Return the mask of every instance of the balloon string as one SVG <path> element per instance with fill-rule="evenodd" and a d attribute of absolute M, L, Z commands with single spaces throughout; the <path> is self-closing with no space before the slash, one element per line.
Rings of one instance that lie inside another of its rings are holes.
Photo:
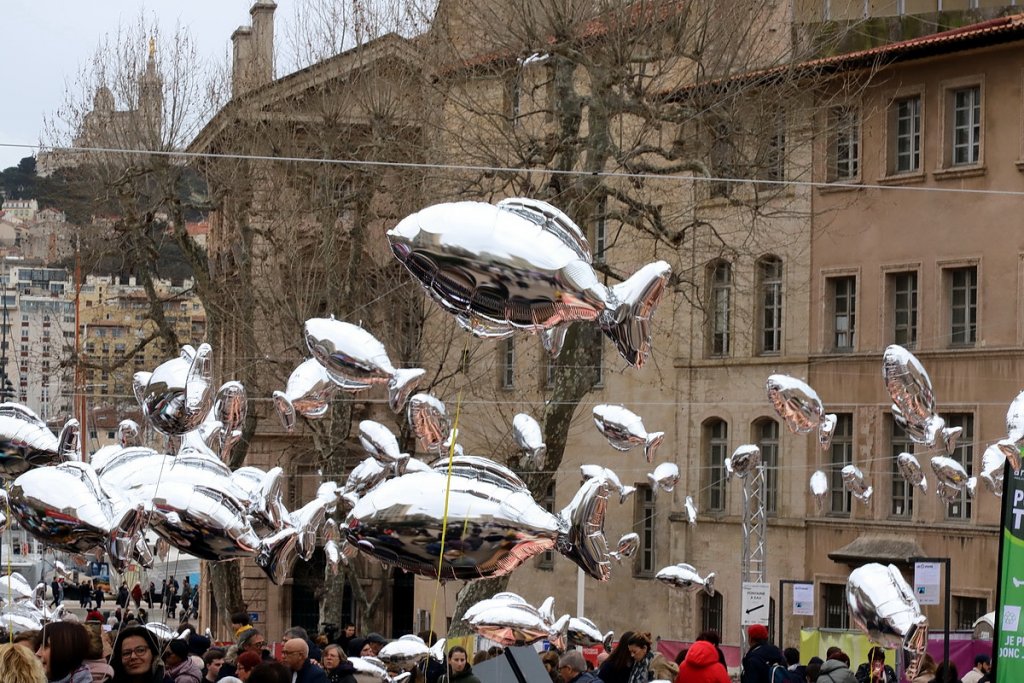
<path fill-rule="evenodd" d="M 7 490 L 8 495 L 4 497 L 4 501 L 6 516 L 3 530 L 5 535 L 7 535 L 11 542 L 11 552 L 7 552 L 7 573 L 8 583 L 7 581 L 8 604 L 13 604 L 12 587 L 12 583 L 11 579 L 13 572 L 11 557 L 14 540 L 10 533 L 11 529 L 11 521 L 12 515 L 10 507 L 9 494 Z M 13 646 L 14 640 L 14 633 L 13 628 L 8 625 L 8 631 L 9 641 Z M 43 598 L 45 601 L 45 593 Z"/>
<path fill-rule="evenodd" d="M 449 447 L 445 494 L 442 522 L 441 542 L 440 546 L 434 598 L 431 610 L 431 629 L 436 623 L 436 614 L 439 592 L 442 586 L 442 571 L 445 553 L 445 548 L 448 524 L 450 498 L 453 463 L 462 404 L 462 390 L 460 389 L 456 401 L 455 416 L 451 432 Z M 467 351 L 469 343 L 467 338 L 466 349 Z"/>

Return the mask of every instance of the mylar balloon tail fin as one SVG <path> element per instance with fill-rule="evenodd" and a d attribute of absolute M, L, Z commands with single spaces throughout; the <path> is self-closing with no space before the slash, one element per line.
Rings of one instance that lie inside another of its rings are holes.
<path fill-rule="evenodd" d="M 141 529 L 144 523 L 144 510 L 141 504 L 133 507 L 125 507 L 117 523 L 111 531 L 107 541 L 107 553 L 113 566 L 120 572 L 125 571 L 133 558 L 138 540 L 142 535 Z"/>
<path fill-rule="evenodd" d="M 212 397 L 210 385 L 212 374 L 212 361 L 210 357 L 213 348 L 208 344 L 203 342 L 196 351 L 192 359 L 185 385 L 185 403 L 188 410 L 200 410 L 205 406 L 204 415 L 212 405 Z"/>
<path fill-rule="evenodd" d="M 906 666 L 905 676 L 909 680 L 917 676 L 919 668 L 926 650 L 928 632 L 927 619 L 921 616 L 916 624 L 911 625 L 910 630 L 904 640 L 904 650 Z"/>
<path fill-rule="evenodd" d="M 133 374 L 133 392 L 140 406 L 144 407 L 145 403 L 145 395 L 148 384 L 152 376 L 152 372 L 140 371 Z"/>
<path fill-rule="evenodd" d="M 715 572 L 709 572 L 706 576 L 704 580 L 704 585 L 703 587 L 705 591 L 709 596 L 714 597 L 716 591 L 714 587 L 715 577 Z"/>
<path fill-rule="evenodd" d="M 941 441 L 948 455 L 952 455 L 956 448 L 957 441 L 962 431 L 962 427 L 953 427 L 949 428 L 943 428 L 940 433 Z"/>
<path fill-rule="evenodd" d="M 559 356 L 564 344 L 569 325 L 559 325 L 543 331 L 540 334 L 543 347 L 551 359 L 555 359 Z"/>
<path fill-rule="evenodd" d="M 605 635 L 602 641 L 602 646 L 606 653 L 611 653 L 613 645 L 614 639 L 614 631 L 608 631 Z"/>
<path fill-rule="evenodd" d="M 604 477 L 594 477 L 584 482 L 574 498 L 559 514 L 559 530 L 556 547 L 561 554 L 575 563 L 593 578 L 606 582 L 610 576 L 610 554 L 604 532 L 604 528 L 608 499 L 612 486 Z"/>
<path fill-rule="evenodd" d="M 561 617 L 550 625 L 548 633 L 548 640 L 554 647 L 560 651 L 564 651 L 567 645 L 570 616 L 567 614 Z"/>
<path fill-rule="evenodd" d="M 645 458 L 648 463 L 652 463 L 657 449 L 664 440 L 664 432 L 652 432 L 647 435 L 645 442 L 644 449 Z"/>
<path fill-rule="evenodd" d="M 261 540 L 259 549 L 255 560 L 257 564 L 274 584 L 278 585 L 285 579 L 296 554 L 296 545 L 298 538 L 298 530 L 289 527 L 280 530 Z"/>
<path fill-rule="evenodd" d="M 828 451 L 834 434 L 837 418 L 836 414 L 825 414 L 818 427 L 818 435 L 819 443 L 823 451 Z"/>
<path fill-rule="evenodd" d="M 71 418 L 64 425 L 58 438 L 58 453 L 62 460 L 81 461 L 82 457 L 81 453 L 80 424 L 77 419 Z"/>
<path fill-rule="evenodd" d="M 425 373 L 424 369 L 416 368 L 396 370 L 388 383 L 388 402 L 393 412 L 397 413 L 401 412 L 412 393 L 418 385 L 420 379 Z"/>
<path fill-rule="evenodd" d="M 293 403 L 284 392 L 278 391 L 274 391 L 272 395 L 272 399 L 277 413 L 285 430 L 291 432 L 295 429 L 296 413 Z"/>
<path fill-rule="evenodd" d="M 668 280 L 671 274 L 671 267 L 667 262 L 659 261 L 645 266 L 624 282 L 611 288 L 609 306 L 601 314 L 600 322 L 602 329 L 615 344 L 620 355 L 631 365 L 637 368 L 642 367 L 651 351 L 650 321 L 665 292 Z"/>
<path fill-rule="evenodd" d="M 999 441 L 997 445 L 1011 465 L 1010 466 L 1014 473 L 1019 473 L 1021 466 L 1021 456 L 1020 451 L 1017 445 L 1013 440 L 1008 439 L 1004 439 Z"/>

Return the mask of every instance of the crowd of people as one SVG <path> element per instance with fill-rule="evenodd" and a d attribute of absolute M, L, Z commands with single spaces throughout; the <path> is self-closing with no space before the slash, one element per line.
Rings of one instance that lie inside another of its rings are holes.
<path fill-rule="evenodd" d="M 216 647 L 185 620 L 179 625 L 178 637 L 162 643 L 145 624 L 146 612 L 132 590 L 127 593 L 138 612 L 129 611 L 127 601 L 107 616 L 92 608 L 85 623 L 63 621 L 47 624 L 42 630 L 17 633 L 8 644 L 0 645 L 0 680 L 4 683 L 259 683 L 357 683 L 356 671 L 350 657 L 376 657 L 389 640 L 377 633 L 358 635 L 353 623 L 331 640 L 325 634 L 309 635 L 302 627 L 293 627 L 281 634 L 276 661 L 268 638 L 243 612 L 232 617 L 233 641 L 226 647 Z M 717 631 L 706 631 L 672 660 L 660 653 L 648 632 L 625 632 L 610 653 L 602 653 L 592 663 L 578 650 L 542 652 L 541 661 L 552 683 L 645 683 L 668 680 L 677 683 L 732 683 Z M 799 651 L 793 648 L 781 650 L 770 642 L 765 626 L 755 625 L 747 629 L 749 647 L 743 659 L 740 683 L 897 683 L 897 674 L 885 661 L 885 651 L 875 646 L 854 670 L 850 658 L 840 647 L 829 648 L 824 659 L 815 657 L 801 664 Z M 462 646 L 451 646 L 444 663 L 428 658 L 406 679 L 406 683 L 481 683 L 473 668 L 506 653 L 496 646 L 472 655 Z M 924 655 L 913 683 L 986 683 L 993 680 L 990 658 L 979 654 L 971 671 L 960 677 L 953 663 L 936 663 L 930 655 Z M 431 630 L 418 634 L 429 645 L 438 639 Z M 187 584 L 181 587 L 182 598 L 191 592 Z"/>

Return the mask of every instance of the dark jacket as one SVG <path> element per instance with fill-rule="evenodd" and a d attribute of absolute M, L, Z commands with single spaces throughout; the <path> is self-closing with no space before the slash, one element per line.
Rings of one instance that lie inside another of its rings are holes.
<path fill-rule="evenodd" d="M 589 671 L 580 672 L 575 678 L 571 679 L 569 683 L 600 683 L 600 679 L 593 673 Z"/>
<path fill-rule="evenodd" d="M 607 659 L 599 668 L 597 674 L 599 679 L 604 683 L 628 683 L 631 670 L 630 666 L 622 668 L 613 668 L 611 660 Z"/>
<path fill-rule="evenodd" d="M 856 678 L 854 674 L 842 661 L 836 660 L 828 660 L 822 665 L 817 682 L 820 683 L 856 683 Z"/>
<path fill-rule="evenodd" d="M 347 660 L 341 662 L 339 666 L 333 669 L 326 671 L 328 683 L 356 683 L 355 672 L 355 667 Z"/>
<path fill-rule="evenodd" d="M 689 649 L 675 679 L 675 683 L 732 683 L 726 669 L 719 661 L 717 648 L 711 643 L 706 641 L 697 641 Z"/>
<path fill-rule="evenodd" d="M 870 671 L 870 663 L 866 662 L 860 665 L 857 670 L 855 676 L 858 682 L 859 683 L 869 683 Z M 897 677 L 895 671 L 889 665 L 884 665 L 884 683 L 897 683 Z M 872 683 L 878 683 L 877 681 Z"/>
<path fill-rule="evenodd" d="M 785 668 L 789 666 L 781 651 L 775 646 L 767 642 L 763 642 L 750 649 L 742 661 L 743 672 L 741 678 L 741 683 L 769 683 L 770 672 L 772 664 L 779 664 Z"/>
<path fill-rule="evenodd" d="M 150 675 L 146 678 L 145 683 L 165 683 L 169 680 L 165 676 L 164 664 L 160 656 L 161 651 L 154 635 L 147 628 L 140 626 L 131 626 L 120 630 L 113 644 L 113 653 L 110 659 L 110 664 L 114 671 L 113 683 L 129 683 L 130 679 L 125 671 L 122 659 L 120 655 L 122 642 L 130 636 L 139 636 L 145 641 L 152 653 L 153 659 Z"/>
<path fill-rule="evenodd" d="M 295 679 L 295 683 L 328 683 L 328 678 L 322 667 L 312 663 L 308 658 L 304 663 L 303 667 L 298 671 Z"/>
<path fill-rule="evenodd" d="M 450 677 L 446 674 L 439 679 L 440 683 L 482 683 L 472 672 L 469 664 L 463 671 L 454 674 Z"/>

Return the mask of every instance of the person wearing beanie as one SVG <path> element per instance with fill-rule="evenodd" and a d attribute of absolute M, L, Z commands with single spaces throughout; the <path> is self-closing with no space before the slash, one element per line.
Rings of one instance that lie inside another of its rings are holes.
<path fill-rule="evenodd" d="M 140 626 L 122 628 L 114 642 L 110 663 L 115 672 L 111 683 L 164 683 L 165 667 L 160 655 L 160 650 L 155 637 L 147 628 Z"/>
<path fill-rule="evenodd" d="M 727 670 L 719 661 L 717 648 L 713 643 L 706 641 L 696 641 L 687 651 L 685 657 L 679 667 L 679 670 L 674 683 L 732 683 Z"/>
<path fill-rule="evenodd" d="M 88 611 L 86 617 L 86 622 L 94 622 L 102 624 L 103 620 L 102 614 L 96 609 L 91 609 L 93 610 Z"/>
<path fill-rule="evenodd" d="M 167 674 L 174 683 L 201 683 L 202 675 L 201 667 L 194 662 L 189 655 L 189 648 L 186 639 L 176 638 L 169 641 L 163 654 L 163 658 Z"/>
<path fill-rule="evenodd" d="M 766 626 L 759 624 L 748 626 L 747 635 L 749 649 L 742 661 L 741 683 L 770 683 L 770 676 L 772 665 L 777 664 L 785 669 L 788 665 L 781 651 L 774 645 L 769 642 L 769 635 Z"/>

